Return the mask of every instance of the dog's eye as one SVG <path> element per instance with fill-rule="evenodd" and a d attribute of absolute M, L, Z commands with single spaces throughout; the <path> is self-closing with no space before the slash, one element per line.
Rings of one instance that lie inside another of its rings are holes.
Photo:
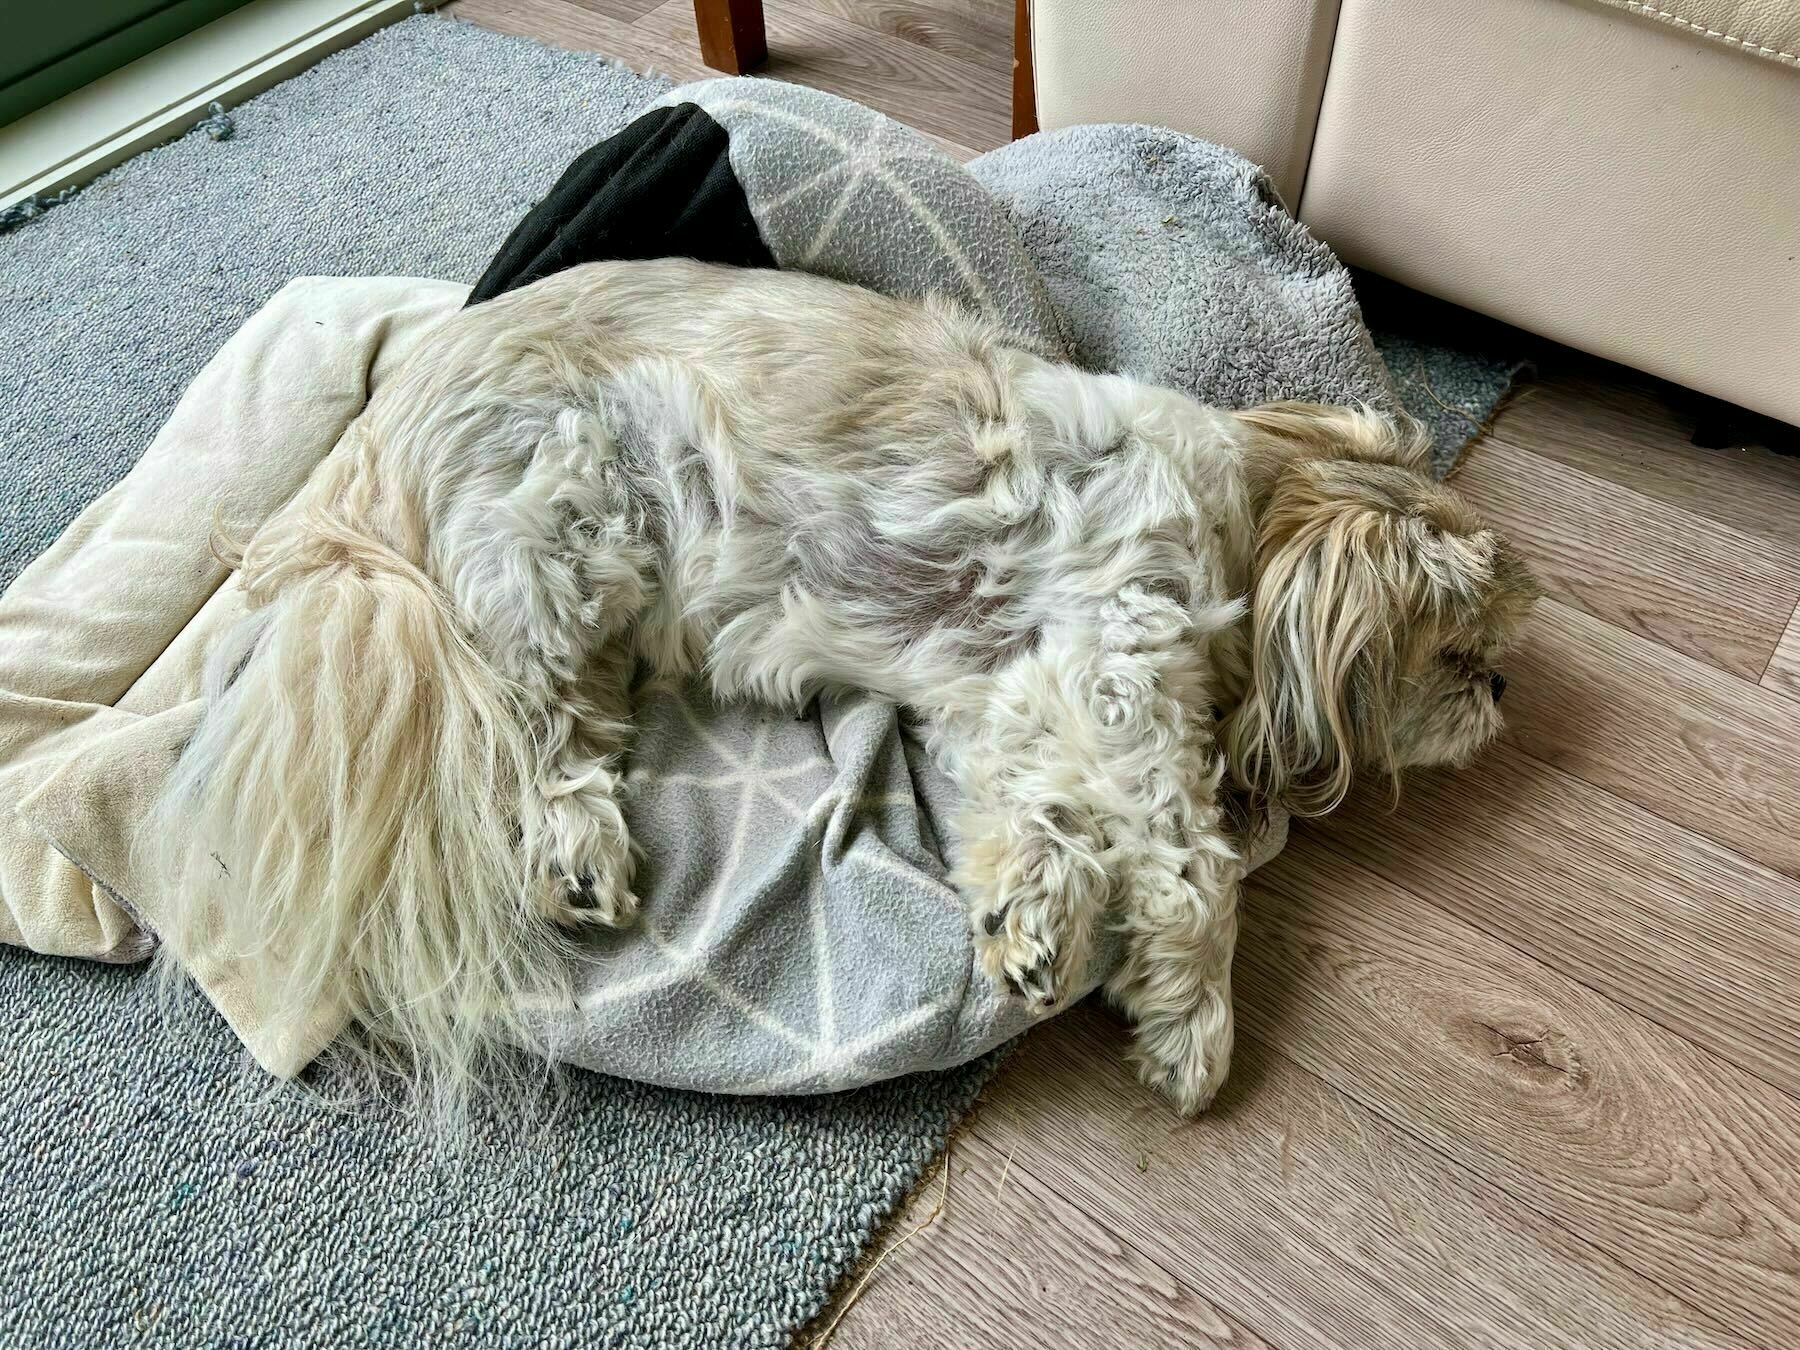
<path fill-rule="evenodd" d="M 1482 662 L 1473 654 L 1463 651 L 1447 649 L 1441 654 L 1441 659 L 1449 666 L 1465 678 L 1472 679 L 1483 673 L 1485 668 Z"/>

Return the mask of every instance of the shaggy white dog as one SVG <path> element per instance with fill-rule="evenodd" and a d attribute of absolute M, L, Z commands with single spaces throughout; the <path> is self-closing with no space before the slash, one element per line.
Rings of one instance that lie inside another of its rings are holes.
<path fill-rule="evenodd" d="M 961 795 L 955 866 L 984 968 L 1040 1008 L 1078 977 L 1102 922 L 1124 930 L 1128 952 L 1108 991 L 1135 1023 L 1141 1071 L 1185 1112 L 1205 1106 L 1225 1076 L 1232 1040 L 1230 973 L 1242 865 L 1229 796 L 1315 814 L 1341 801 L 1353 770 L 1462 760 L 1496 733 L 1501 682 L 1492 667 L 1534 592 L 1505 543 L 1423 474 L 1419 434 L 1365 411 L 1287 404 L 1233 414 L 1121 376 L 1089 374 L 1045 358 L 984 319 L 801 275 L 662 261 L 581 266 L 458 314 L 378 392 L 299 502 L 241 554 L 252 618 L 211 664 L 205 717 L 164 799 L 154 840 L 180 890 L 168 936 L 179 952 L 203 931 L 246 963 L 264 1000 L 299 1024 L 319 1005 L 346 1004 L 362 1035 L 437 1089 L 460 1092 L 489 1068 L 494 1047 L 530 1040 L 521 1007 L 564 992 L 564 929 L 631 921 L 633 854 L 619 800 L 633 671 L 705 676 L 719 695 L 798 705 L 823 688 L 853 687 L 911 706 Z"/>

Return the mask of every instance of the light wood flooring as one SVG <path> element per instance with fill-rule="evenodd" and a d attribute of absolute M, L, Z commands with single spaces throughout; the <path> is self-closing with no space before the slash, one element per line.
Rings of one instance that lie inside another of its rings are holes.
<path fill-rule="evenodd" d="M 1800 1346 L 1800 492 L 1800 461 L 1757 449 L 1699 450 L 1676 392 L 1620 370 L 1546 351 L 1543 373 L 1470 452 L 1455 482 L 1528 553 L 1550 592 L 1511 668 L 1505 742 L 1475 770 L 1416 778 L 1397 812 L 1371 794 L 1326 822 L 1297 829 L 1290 849 L 1250 884 L 1238 965 L 1240 1047 L 1232 1080 L 1209 1115 L 1181 1124 L 1122 1067 L 1123 1028 L 1098 1006 L 1082 1006 L 1029 1035 L 953 1147 L 943 1215 L 881 1266 L 833 1334 L 836 1347 L 1150 1347 L 1221 1343 L 1288 1347 Z M 967 154 L 1006 137 L 1011 5 L 994 0 L 769 0 L 770 73 L 863 99 Z M 689 0 L 458 0 L 451 16 L 691 77 L 701 73 Z M 935 1179 L 888 1232 L 897 1239 L 937 1201 Z"/>

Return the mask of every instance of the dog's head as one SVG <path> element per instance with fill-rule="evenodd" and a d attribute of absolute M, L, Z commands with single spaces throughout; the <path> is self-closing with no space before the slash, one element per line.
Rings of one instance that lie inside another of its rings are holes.
<path fill-rule="evenodd" d="M 1421 428 L 1361 409 L 1279 403 L 1238 414 L 1248 431 L 1246 471 L 1258 526 L 1248 689 L 1224 725 L 1224 744 L 1239 788 L 1299 814 L 1323 814 L 1342 802 L 1355 770 L 1372 769 L 1391 775 L 1409 767 L 1464 762 L 1498 734 L 1504 680 L 1496 667 L 1540 590 L 1507 541 L 1483 525 L 1468 505 L 1425 473 L 1429 443 Z"/>

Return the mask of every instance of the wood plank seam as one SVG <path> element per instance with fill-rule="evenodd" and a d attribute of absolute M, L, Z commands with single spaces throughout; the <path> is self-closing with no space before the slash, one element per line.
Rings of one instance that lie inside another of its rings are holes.
<path fill-rule="evenodd" d="M 1800 878 L 1800 840 L 1791 827 L 1800 816 L 1800 712 L 1780 688 L 1782 674 L 1757 684 L 1551 599 L 1540 604 L 1505 667 L 1512 680 L 1502 744 L 1528 750 L 1554 767 L 1786 876 Z"/>
<path fill-rule="evenodd" d="M 1800 622 L 1800 600 L 1797 600 L 1794 610 L 1790 613 L 1787 623 L 1764 664 L 1758 679 L 1759 686 L 1767 677 L 1782 649 L 1782 639 L 1791 631 L 1795 629 L 1797 622 Z"/>
<path fill-rule="evenodd" d="M 1115 1115 L 1102 1108 L 1130 1077 L 1114 1045 L 1091 1045 L 1101 1011 L 1081 1007 L 1033 1036 L 971 1124 L 972 1132 L 994 1149 L 1016 1148 L 1026 1170 L 1110 1230 L 1129 1236 L 1160 1211 L 1145 1201 L 1173 1184 L 1172 1208 L 1216 1212 L 1218 1239 L 1198 1238 L 1202 1261 L 1172 1229 L 1168 1251 L 1196 1271 L 1212 1270 L 1206 1297 L 1228 1298 L 1212 1286 L 1233 1284 L 1260 1312 L 1233 1301 L 1233 1312 L 1261 1335 L 1284 1339 L 1267 1325 L 1272 1316 L 1292 1335 L 1289 1344 L 1331 1346 L 1489 1344 L 1532 1347 L 1595 1344 L 1569 1328 L 1559 1340 L 1519 1334 L 1520 1307 L 1490 1309 L 1481 1285 L 1493 1279 L 1544 1314 L 1543 1291 L 1569 1276 L 1602 1305 L 1640 1289 L 1661 1301 L 1659 1322 L 1704 1334 L 1606 1339 L 1606 1343 L 1746 1345 L 1745 1339 L 1589 1239 L 1519 1201 L 1510 1191 L 1345 1093 L 1261 1036 L 1246 1035 L 1240 1070 L 1213 1111 L 1191 1122 L 1174 1122 L 1160 1102 Z M 1529 1224 L 1502 1223 L 1505 1254 L 1484 1253 L 1493 1270 L 1463 1273 L 1457 1257 L 1479 1253 L 1441 1242 L 1477 1213 L 1493 1223 L 1496 1209 L 1529 1218 Z M 1440 1311 L 1465 1330 L 1495 1315 L 1512 1324 L 1510 1338 L 1458 1337 L 1444 1325 L 1435 1336 L 1377 1339 L 1395 1313 L 1435 1318 Z M 1290 1281 L 1267 1269 L 1238 1267 L 1221 1253 L 1242 1243 L 1247 1233 L 1280 1237 L 1278 1251 L 1303 1254 L 1287 1265 Z M 1455 1285 L 1454 1300 L 1420 1301 L 1419 1277 Z M 1145 1185 L 1132 1185 L 1130 1162 L 1109 1181 L 1105 1165 L 1136 1149 Z M 1316 1216 L 1289 1226 L 1277 1218 L 1291 1201 Z M 1284 1122 L 1280 1141 L 1270 1157 L 1267 1110 Z M 1183 1152 L 1195 1155 L 1186 1169 L 1163 1173 Z M 1552 1317 L 1565 1328 L 1568 1304 L 1554 1302 Z M 1197 1213 L 1187 1213 L 1182 1233 L 1195 1233 Z M 1215 1187 L 1202 1181 L 1209 1168 L 1223 1173 Z M 1377 1288 L 1363 1282 L 1378 1270 Z M 1615 1302 L 1614 1319 L 1628 1317 Z"/>
<path fill-rule="evenodd" d="M 1493 526 L 1506 532 L 1553 597 L 1576 609 L 1741 678 L 1751 678 L 1765 666 L 1781 636 L 1775 615 L 1800 603 L 1800 553 L 1699 516 L 1507 440 L 1505 433 L 1491 434 L 1473 447 L 1450 480 Z"/>
<path fill-rule="evenodd" d="M 1451 922 L 1466 924 L 1482 936 L 1508 949 L 1520 958 L 1577 984 L 1590 993 L 1627 1013 L 1642 1017 L 1694 1047 L 1697 1052 L 1723 1059 L 1714 1048 L 1699 1044 L 1654 1016 L 1620 1000 L 1617 995 L 1588 981 L 1580 970 L 1570 970 L 1551 964 L 1502 928 L 1489 926 L 1455 908 L 1442 903 L 1410 885 L 1406 878 L 1396 876 L 1381 861 L 1360 856 L 1328 839 L 1316 839 L 1312 846 L 1336 856 L 1351 866 L 1366 870 Z M 1778 1091 L 1789 1092 L 1783 1085 L 1770 1082 L 1743 1065 L 1724 1060 Z M 1561 772 L 1546 765 L 1551 772 Z"/>
<path fill-rule="evenodd" d="M 1520 755 L 1546 771 L 1570 779 L 1605 795 L 1626 808 L 1635 811 L 1685 835 L 1703 840 L 1708 844 L 1728 853 L 1746 865 L 1790 881 L 1800 882 L 1800 875 L 1783 868 L 1774 867 L 1745 853 L 1741 850 L 1649 806 L 1625 796 L 1579 772 L 1554 763 L 1537 753 L 1527 744 L 1514 742 L 1514 747 Z"/>
<path fill-rule="evenodd" d="M 1705 842 L 1730 854 L 1745 865 L 1791 881 L 1800 882 L 1800 877 L 1783 868 L 1772 867 L 1719 840 L 1642 803 L 1622 795 L 1577 771 L 1555 764 L 1534 751 L 1528 744 L 1513 743 L 1519 754 L 1547 772 L 1570 779 L 1607 796 L 1622 806 L 1646 816 L 1671 829 Z"/>

